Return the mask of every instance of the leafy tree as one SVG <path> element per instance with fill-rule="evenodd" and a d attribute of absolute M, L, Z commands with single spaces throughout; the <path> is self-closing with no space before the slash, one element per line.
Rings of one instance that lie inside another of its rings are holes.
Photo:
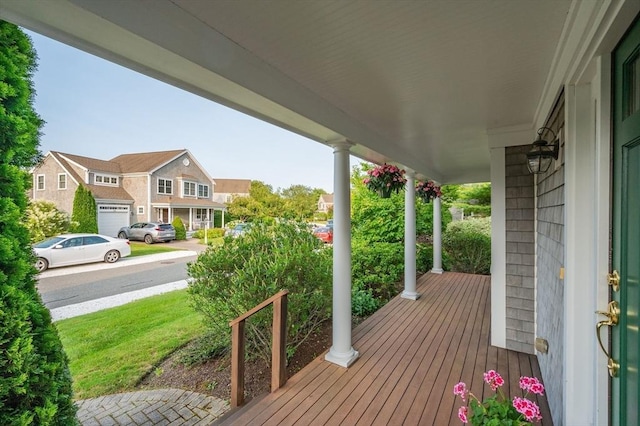
<path fill-rule="evenodd" d="M 478 183 L 476 184 L 467 184 L 462 186 L 461 190 L 460 199 L 464 201 L 469 202 L 473 200 L 474 203 L 482 205 L 491 205 L 491 183 Z"/>
<path fill-rule="evenodd" d="M 96 202 L 91 192 L 82 185 L 79 185 L 75 192 L 73 206 L 71 221 L 72 223 L 71 228 L 73 232 L 84 233 L 98 233 Z"/>
<path fill-rule="evenodd" d="M 32 76 L 36 68 L 36 55 L 27 36 L 15 25 L 0 20 L 0 325 L 0 425 L 77 425 L 67 358 L 47 308 L 43 305 L 35 286 L 35 271 L 28 230 L 23 222 L 28 202 L 26 194 L 30 180 L 27 168 L 35 166 L 40 156 L 38 149 L 40 130 L 43 123 L 33 108 L 33 93 Z"/>
<path fill-rule="evenodd" d="M 298 346 L 329 317 L 331 304 L 332 272 L 332 252 L 330 248 L 322 248 L 322 243 L 306 229 L 306 224 L 282 222 L 276 224 L 254 223 L 247 232 L 235 238 L 226 236 L 224 246 L 210 248 L 199 256 L 197 261 L 188 265 L 188 273 L 191 278 L 189 291 L 194 308 L 204 315 L 206 325 L 211 328 L 212 333 L 227 341 L 230 335 L 229 321 L 236 318 L 283 289 L 288 289 L 287 353 L 291 357 Z M 270 355 L 271 312 L 267 309 L 256 314 L 246 323 L 247 355 L 261 358 L 268 362 Z M 224 346 L 224 343 L 215 342 L 215 346 Z"/>
<path fill-rule="evenodd" d="M 186 240 L 186 230 L 183 222 L 181 218 L 177 216 L 173 219 L 172 224 L 175 229 L 176 239 L 177 240 Z"/>
<path fill-rule="evenodd" d="M 230 218 L 226 219 L 229 224 L 231 218 L 244 222 L 250 222 L 266 216 L 266 211 L 265 206 L 250 196 L 248 197 L 235 197 L 229 205 L 228 203 L 228 210 Z"/>
<path fill-rule="evenodd" d="M 281 191 L 281 195 L 283 199 L 283 211 L 281 215 L 283 218 L 302 220 L 312 218 L 317 209 L 317 203 L 320 196 L 326 192 L 319 188 L 313 189 L 303 185 L 293 185 L 288 188 Z"/>
<path fill-rule="evenodd" d="M 36 242 L 41 241 L 49 237 L 64 233 L 69 229 L 70 223 L 69 217 L 67 213 L 59 210 L 53 202 L 42 200 L 35 200 L 30 202 L 26 214 L 26 223 L 29 230 L 32 242 Z"/>

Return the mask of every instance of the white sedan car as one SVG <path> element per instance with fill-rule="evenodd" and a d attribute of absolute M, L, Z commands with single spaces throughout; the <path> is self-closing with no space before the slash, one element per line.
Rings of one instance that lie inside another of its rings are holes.
<path fill-rule="evenodd" d="M 66 234 L 53 237 L 33 245 L 33 249 L 37 258 L 35 266 L 37 270 L 41 272 L 51 267 L 56 267 L 103 261 L 109 263 L 114 263 L 122 257 L 130 256 L 131 252 L 129 241 L 96 234 Z"/>

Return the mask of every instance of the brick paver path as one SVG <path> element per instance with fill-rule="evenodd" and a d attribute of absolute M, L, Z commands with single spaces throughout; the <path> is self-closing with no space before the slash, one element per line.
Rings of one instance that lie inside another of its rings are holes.
<path fill-rule="evenodd" d="M 78 417 L 83 426 L 103 426 L 114 425 L 121 426 L 182 425 L 209 425 L 229 409 L 229 404 L 225 401 L 206 395 L 178 389 L 161 389 L 108 395 L 96 398 L 78 401 Z"/>

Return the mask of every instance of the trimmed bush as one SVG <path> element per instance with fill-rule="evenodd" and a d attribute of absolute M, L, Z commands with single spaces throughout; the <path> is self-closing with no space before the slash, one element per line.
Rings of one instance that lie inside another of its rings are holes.
<path fill-rule="evenodd" d="M 175 229 L 176 239 L 177 240 L 186 240 L 186 230 L 183 222 L 181 218 L 177 216 L 173 219 L 172 224 Z"/>
<path fill-rule="evenodd" d="M 225 237 L 224 247 L 210 247 L 188 266 L 188 273 L 192 280 L 188 286 L 194 308 L 204 315 L 206 324 L 214 334 L 228 341 L 231 330 L 228 323 L 283 289 L 288 289 L 287 355 L 292 356 L 299 345 L 330 316 L 332 285 L 332 248 L 323 248 L 322 243 L 306 229 L 306 224 L 283 222 L 273 225 L 254 222 L 247 232 L 235 238 Z M 248 357 L 260 357 L 268 362 L 271 355 L 270 349 L 272 314 L 271 309 L 264 309 L 246 322 L 246 348 Z"/>
<path fill-rule="evenodd" d="M 27 36 L 15 25 L 0 20 L 0 325 L 0 425 L 76 425 L 76 407 L 73 402 L 68 361 L 48 310 L 43 304 L 36 288 L 36 274 L 28 230 L 24 222 L 28 202 L 26 184 L 31 181 L 27 170 L 35 165 L 39 157 L 38 147 L 40 130 L 43 122 L 33 109 L 33 97 L 31 77 L 36 68 L 36 55 Z"/>
<path fill-rule="evenodd" d="M 489 274 L 491 263 L 491 218 L 482 218 L 480 219 L 470 219 L 462 221 L 453 222 L 448 225 L 443 237 L 443 249 L 448 253 L 448 263 L 453 271 L 478 274 Z"/>

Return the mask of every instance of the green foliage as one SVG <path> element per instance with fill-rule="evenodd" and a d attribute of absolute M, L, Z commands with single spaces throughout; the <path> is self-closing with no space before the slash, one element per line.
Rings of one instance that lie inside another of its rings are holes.
<path fill-rule="evenodd" d="M 469 184 L 461 186 L 460 197 L 459 199 L 468 203 L 473 200 L 474 203 L 481 205 L 491 205 L 491 187 L 490 183 L 479 183 L 477 184 Z"/>
<path fill-rule="evenodd" d="M 75 192 L 73 206 L 71 221 L 71 231 L 79 233 L 97 233 L 98 231 L 96 203 L 92 193 L 82 185 L 79 185 Z"/>
<path fill-rule="evenodd" d="M 491 217 L 491 205 L 474 205 L 458 202 L 453 204 L 454 208 L 455 207 L 463 210 L 465 218 L 466 217 L 472 216 L 477 217 Z"/>
<path fill-rule="evenodd" d="M 359 317 L 365 317 L 372 314 L 382 306 L 382 302 L 374 296 L 372 290 L 369 288 L 364 288 L 361 286 L 357 285 L 352 288 L 352 314 Z"/>
<path fill-rule="evenodd" d="M 491 263 L 491 223 L 490 218 L 479 218 L 460 221 L 450 223 L 443 235 L 443 249 L 448 253 L 450 266 L 453 271 L 463 272 L 477 274 L 489 274 Z"/>
<path fill-rule="evenodd" d="M 186 240 L 186 230 L 183 222 L 181 218 L 177 216 L 173 219 L 172 224 L 175 229 L 176 239 L 177 240 Z"/>
<path fill-rule="evenodd" d="M 283 212 L 277 216 L 289 219 L 303 220 L 312 218 L 317 209 L 317 205 L 320 195 L 324 194 L 324 190 L 320 189 L 315 189 L 302 185 L 292 185 L 292 186 L 281 191 L 281 195 L 283 200 Z"/>
<path fill-rule="evenodd" d="M 451 203 L 456 201 L 460 198 L 460 193 L 461 185 L 441 185 L 441 191 L 442 195 L 441 197 L 443 202 L 447 203 Z"/>
<path fill-rule="evenodd" d="M 224 236 L 225 234 L 225 229 L 221 228 L 211 228 L 206 230 L 207 236 L 208 239 L 219 238 Z M 205 230 L 203 229 L 199 229 L 194 232 L 192 236 L 195 238 L 200 239 L 204 239 L 205 235 Z"/>
<path fill-rule="evenodd" d="M 43 122 L 33 109 L 32 75 L 36 67 L 36 55 L 27 36 L 15 25 L 0 20 L 0 325 L 0 425 L 76 425 L 77 421 L 75 417 L 76 409 L 72 399 L 71 380 L 66 357 L 57 333 L 35 287 L 35 272 L 28 230 L 23 221 L 28 203 L 26 193 L 31 178 L 25 169 L 34 165 L 38 159 L 39 132 Z"/>
<path fill-rule="evenodd" d="M 70 226 L 70 222 L 68 214 L 57 209 L 56 205 L 51 202 L 43 200 L 34 200 L 30 202 L 26 212 L 26 225 L 29 230 L 31 242 L 38 242 L 50 237 L 67 232 Z"/>
<path fill-rule="evenodd" d="M 404 193 L 392 194 L 390 198 L 380 198 L 377 194 L 373 193 L 362 183 L 365 173 L 366 164 L 353 167 L 351 180 L 352 186 L 352 239 L 361 240 L 371 243 L 378 242 L 386 242 L 391 243 L 404 241 Z M 416 202 L 416 235 L 432 235 L 433 223 L 433 203 Z M 452 220 L 448 209 L 443 207 L 442 212 L 442 223 L 443 229 Z"/>
<path fill-rule="evenodd" d="M 427 272 L 431 270 L 433 266 L 433 246 L 429 244 L 421 244 L 417 244 L 416 257 L 416 272 L 421 274 Z"/>
<path fill-rule="evenodd" d="M 289 290 L 287 334 L 287 353 L 291 354 L 330 314 L 332 283 L 332 249 L 322 247 L 322 243 L 306 229 L 306 225 L 301 223 L 282 222 L 273 225 L 254 223 L 247 232 L 236 238 L 225 237 L 224 247 L 210 247 L 188 266 L 188 273 L 191 278 L 189 289 L 193 306 L 204 315 L 206 324 L 215 335 L 230 337 L 229 321 L 238 317 L 283 289 Z M 253 316 L 246 323 L 246 346 L 248 356 L 270 360 L 271 309 L 265 309 Z"/>
<path fill-rule="evenodd" d="M 396 284 L 403 277 L 404 269 L 404 245 L 401 243 L 388 243 L 384 242 L 368 243 L 360 240 L 352 242 L 352 274 L 353 286 L 355 289 L 370 290 L 372 295 L 377 299 L 386 302 L 397 293 Z"/>

